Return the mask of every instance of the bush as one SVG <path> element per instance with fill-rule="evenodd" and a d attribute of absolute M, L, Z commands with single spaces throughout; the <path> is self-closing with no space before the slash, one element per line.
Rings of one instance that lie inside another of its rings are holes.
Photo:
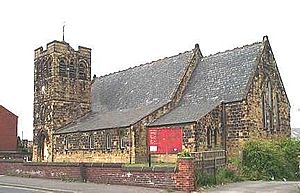
<path fill-rule="evenodd" d="M 213 175 L 211 174 L 209 174 L 205 172 L 203 172 L 199 170 L 197 170 L 196 175 L 196 183 L 198 187 L 209 186 L 215 185 L 215 180 Z"/>
<path fill-rule="evenodd" d="M 176 155 L 180 158 L 185 157 L 191 157 L 191 155 L 189 151 L 187 150 L 185 150 L 181 152 Z"/>
<path fill-rule="evenodd" d="M 216 178 L 217 184 L 223 184 L 228 183 L 241 181 L 243 180 L 242 176 L 240 176 L 238 171 L 235 171 L 228 168 L 221 168 L 217 171 Z"/>
<path fill-rule="evenodd" d="M 285 179 L 290 180 L 294 180 L 298 178 L 298 162 L 297 158 L 300 153 L 300 141 L 293 139 L 283 139 L 279 140 L 252 141 L 245 144 L 243 149 L 242 160 L 242 171 L 245 176 L 251 180 L 280 180 Z"/>
<path fill-rule="evenodd" d="M 227 168 L 220 168 L 216 171 L 216 176 L 214 176 L 213 172 L 212 174 L 204 172 L 203 172 L 199 170 L 196 173 L 196 184 L 201 187 L 202 186 L 210 186 L 220 184 L 222 184 L 234 182 L 241 181 L 242 179 L 236 172 Z"/>

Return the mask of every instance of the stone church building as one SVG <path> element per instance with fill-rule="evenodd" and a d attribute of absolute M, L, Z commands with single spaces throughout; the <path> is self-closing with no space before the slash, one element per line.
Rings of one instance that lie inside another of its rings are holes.
<path fill-rule="evenodd" d="M 245 141 L 252 139 L 273 138 L 290 136 L 290 106 L 268 38 L 265 36 L 262 41 L 207 56 L 203 56 L 197 44 L 192 50 L 100 77 L 91 77 L 91 49 L 79 46 L 76 51 L 65 41 L 55 41 L 48 43 L 45 50 L 41 47 L 35 50 L 34 67 L 34 138 L 33 161 L 61 162 L 112 162 L 123 163 L 146 162 L 148 153 L 147 130 L 151 128 L 182 128 L 182 148 L 193 152 L 198 151 L 217 149 L 225 149 L 231 155 L 237 155 Z"/>

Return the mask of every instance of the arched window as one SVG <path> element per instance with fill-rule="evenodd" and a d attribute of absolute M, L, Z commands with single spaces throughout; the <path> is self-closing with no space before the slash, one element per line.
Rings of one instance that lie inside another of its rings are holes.
<path fill-rule="evenodd" d="M 274 98 L 273 106 L 274 112 L 273 117 L 274 129 L 276 130 L 280 130 L 280 123 L 279 116 L 278 101 L 279 101 L 278 94 L 276 94 L 276 96 Z"/>
<path fill-rule="evenodd" d="M 125 147 L 125 137 L 124 136 L 120 136 L 120 149 L 124 149 Z"/>
<path fill-rule="evenodd" d="M 40 76 L 40 61 L 38 60 L 36 61 L 35 62 L 35 72 L 34 70 L 35 82 L 37 82 L 39 82 L 41 77 Z M 34 88 L 35 92 L 38 92 L 40 88 L 39 87 L 40 84 L 36 84 L 36 83 L 34 84 Z"/>
<path fill-rule="evenodd" d="M 209 126 L 207 129 L 207 147 L 210 148 L 211 148 L 211 144 L 212 136 L 211 128 Z"/>
<path fill-rule="evenodd" d="M 52 76 L 52 58 L 51 55 L 48 59 L 47 64 L 47 74 L 48 72 L 47 76 L 50 77 Z"/>
<path fill-rule="evenodd" d="M 65 62 L 62 58 L 59 62 L 59 75 L 62 76 L 67 76 L 67 71 Z"/>
<path fill-rule="evenodd" d="M 89 135 L 88 139 L 89 145 L 89 149 L 94 149 L 94 135 L 90 134 L 92 135 Z"/>
<path fill-rule="evenodd" d="M 69 147 L 69 142 L 67 137 L 64 137 L 64 147 L 65 151 L 68 151 Z"/>
<path fill-rule="evenodd" d="M 45 57 L 42 61 L 41 65 L 42 71 L 41 73 L 42 77 L 42 81 L 44 81 L 44 80 L 48 75 L 48 69 L 47 60 Z"/>
<path fill-rule="evenodd" d="M 217 144 L 217 136 L 218 132 L 216 128 L 214 130 L 214 146 L 218 145 Z"/>
<path fill-rule="evenodd" d="M 72 78 L 76 78 L 76 69 L 74 63 L 74 61 L 71 61 L 69 67 L 69 77 Z"/>
<path fill-rule="evenodd" d="M 87 78 L 86 75 L 86 65 L 82 62 L 79 63 L 78 71 L 78 75 L 79 79 L 85 80 Z"/>
<path fill-rule="evenodd" d="M 111 149 L 112 143 L 111 135 L 109 134 L 107 134 L 106 137 L 106 149 L 109 150 Z"/>
<path fill-rule="evenodd" d="M 264 127 L 268 129 L 273 129 L 272 113 L 273 109 L 272 100 L 272 91 L 271 82 L 268 80 L 264 89 L 264 93 L 262 98 L 263 106 L 263 117 Z"/>

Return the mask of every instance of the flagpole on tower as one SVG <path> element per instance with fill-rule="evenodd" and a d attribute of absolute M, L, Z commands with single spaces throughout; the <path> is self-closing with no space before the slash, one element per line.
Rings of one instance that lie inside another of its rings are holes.
<path fill-rule="evenodd" d="M 65 41 L 64 37 L 65 29 L 65 21 L 63 24 L 63 41 Z"/>

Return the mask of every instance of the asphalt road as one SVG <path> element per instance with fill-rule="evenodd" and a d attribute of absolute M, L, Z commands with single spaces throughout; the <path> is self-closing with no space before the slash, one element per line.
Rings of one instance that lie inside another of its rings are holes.
<path fill-rule="evenodd" d="M 37 192 L 44 193 L 53 193 L 50 191 L 45 191 L 32 189 L 28 188 L 14 187 L 8 186 L 4 186 L 0 185 L 0 193 L 34 193 L 32 192 L 37 193 Z"/>
<path fill-rule="evenodd" d="M 54 180 L 34 178 L 26 178 L 7 176 L 0 176 L 0 193 L 38 193 L 36 192 L 45 193 L 166 193 L 169 191 L 153 188 L 148 188 L 133 186 L 112 185 L 104 184 L 85 183 L 75 182 L 66 182 L 58 180 Z"/>
<path fill-rule="evenodd" d="M 132 193 L 166 193 L 170 192 L 175 193 L 179 193 L 181 192 L 162 190 L 160 189 L 131 186 L 114 185 L 102 184 L 85 183 L 75 182 L 66 182 L 58 180 L 53 180 L 33 178 L 26 178 L 6 176 L 0 176 L 0 193 L 66 193 Z M 284 182 L 274 181 L 270 182 L 254 181 L 247 181 L 245 182 L 233 183 L 205 190 L 197 191 L 203 193 L 300 193 L 300 182 Z"/>

